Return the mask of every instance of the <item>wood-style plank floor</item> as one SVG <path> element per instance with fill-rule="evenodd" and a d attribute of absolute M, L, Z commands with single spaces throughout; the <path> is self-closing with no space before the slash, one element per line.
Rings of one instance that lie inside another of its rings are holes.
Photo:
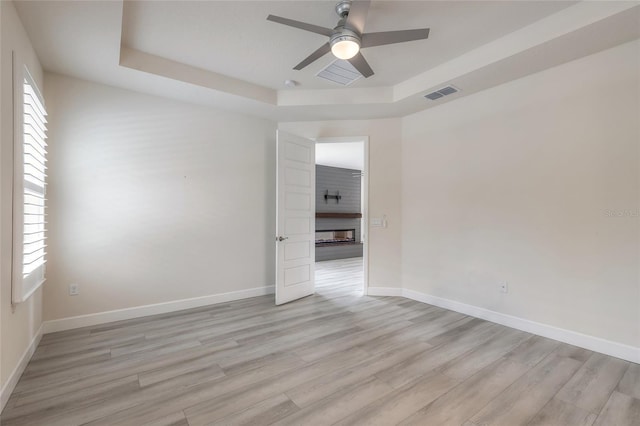
<path fill-rule="evenodd" d="M 640 425 L 640 366 L 621 360 L 425 304 L 396 297 L 363 297 L 361 258 L 318 263 L 318 294 L 277 308 L 271 295 L 186 311 L 45 335 L 1 416 L 2 425 L 136 425 L 360 425 Z"/>

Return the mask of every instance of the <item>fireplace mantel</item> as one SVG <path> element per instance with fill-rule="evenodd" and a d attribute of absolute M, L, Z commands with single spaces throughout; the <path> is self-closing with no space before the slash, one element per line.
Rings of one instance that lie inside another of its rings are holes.
<path fill-rule="evenodd" d="M 362 218 L 362 214 L 360 213 L 331 213 L 317 212 L 316 214 L 316 218 L 326 218 L 347 219 L 357 219 Z"/>

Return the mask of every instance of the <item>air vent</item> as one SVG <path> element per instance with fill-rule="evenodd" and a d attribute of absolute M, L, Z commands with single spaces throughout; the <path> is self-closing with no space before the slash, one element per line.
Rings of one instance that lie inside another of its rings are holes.
<path fill-rule="evenodd" d="M 447 86 L 431 93 L 425 95 L 426 98 L 432 100 L 436 100 L 445 96 L 450 95 L 459 91 L 458 89 L 452 86 Z"/>
<path fill-rule="evenodd" d="M 321 78 L 343 86 L 348 86 L 363 76 L 347 61 L 343 60 L 336 60 L 323 69 L 316 75 Z"/>

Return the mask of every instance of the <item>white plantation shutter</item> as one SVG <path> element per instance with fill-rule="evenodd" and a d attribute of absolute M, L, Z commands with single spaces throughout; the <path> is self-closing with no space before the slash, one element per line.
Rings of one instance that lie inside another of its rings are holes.
<path fill-rule="evenodd" d="M 46 113 L 40 93 L 26 69 L 22 90 L 22 138 L 18 137 L 16 141 L 14 203 L 14 274 L 14 302 L 21 302 L 27 299 L 44 281 L 46 246 L 46 221 L 45 204 L 46 182 L 47 126 Z"/>

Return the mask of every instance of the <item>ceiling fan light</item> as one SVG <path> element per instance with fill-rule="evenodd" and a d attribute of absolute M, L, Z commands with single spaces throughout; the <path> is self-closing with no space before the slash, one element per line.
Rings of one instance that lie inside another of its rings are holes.
<path fill-rule="evenodd" d="M 340 59 L 346 60 L 352 58 L 358 54 L 360 47 L 359 43 L 354 38 L 350 37 L 340 37 L 331 44 L 331 50 L 334 56 Z"/>

